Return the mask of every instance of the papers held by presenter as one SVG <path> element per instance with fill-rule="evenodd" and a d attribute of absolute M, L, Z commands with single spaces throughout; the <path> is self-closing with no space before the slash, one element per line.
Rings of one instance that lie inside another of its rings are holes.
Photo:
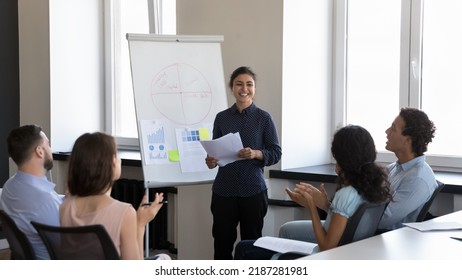
<path fill-rule="evenodd" d="M 243 160 L 237 156 L 239 150 L 243 149 L 243 145 L 240 136 L 239 132 L 235 133 L 229 133 L 217 139 L 211 140 L 199 141 L 204 148 L 208 155 L 218 159 L 218 165 L 221 167 L 233 162 L 237 160 Z"/>

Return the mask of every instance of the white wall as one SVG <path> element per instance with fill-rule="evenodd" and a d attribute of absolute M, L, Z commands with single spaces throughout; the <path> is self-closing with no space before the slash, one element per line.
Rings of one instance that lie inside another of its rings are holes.
<path fill-rule="evenodd" d="M 41 125 L 48 135 L 51 128 L 51 116 L 50 77 L 50 61 L 49 16 L 49 0 L 18 0 L 19 34 L 20 94 L 20 125 L 31 123 Z"/>

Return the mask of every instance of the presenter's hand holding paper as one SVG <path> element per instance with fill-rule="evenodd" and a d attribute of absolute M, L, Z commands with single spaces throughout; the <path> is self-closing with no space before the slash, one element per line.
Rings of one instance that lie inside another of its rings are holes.
<path fill-rule="evenodd" d="M 214 157 L 207 155 L 206 160 L 205 158 L 206 165 L 207 165 L 209 169 L 211 169 L 215 168 L 218 164 L 218 159 Z"/>
<path fill-rule="evenodd" d="M 217 166 L 224 166 L 228 164 L 237 160 L 241 160 L 251 156 L 253 150 L 249 151 L 249 150 L 243 148 L 242 141 L 238 132 L 236 133 L 230 133 L 217 139 L 212 140 L 200 141 L 201 144 L 204 148 L 207 153 L 207 156 L 205 160 L 208 167 L 213 168 Z"/>
<path fill-rule="evenodd" d="M 248 147 L 240 150 L 239 151 L 237 155 L 239 158 L 246 159 L 256 159 L 263 160 L 263 153 L 259 150 L 254 150 Z"/>

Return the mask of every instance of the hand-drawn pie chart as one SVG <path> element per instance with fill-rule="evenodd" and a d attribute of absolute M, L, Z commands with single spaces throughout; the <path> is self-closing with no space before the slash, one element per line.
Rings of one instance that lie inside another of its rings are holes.
<path fill-rule="evenodd" d="M 167 119 L 178 124 L 185 125 L 191 125 L 200 123 L 207 117 L 211 110 L 212 104 L 212 91 L 209 83 L 201 71 L 190 65 L 182 63 L 175 63 L 164 68 L 153 78 L 151 86 L 151 95 L 154 105 L 159 112 Z"/>

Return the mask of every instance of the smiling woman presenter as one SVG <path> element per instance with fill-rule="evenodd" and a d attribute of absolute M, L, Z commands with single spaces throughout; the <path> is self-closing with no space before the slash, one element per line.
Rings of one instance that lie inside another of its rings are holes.
<path fill-rule="evenodd" d="M 257 107 L 254 102 L 256 74 L 248 67 L 243 66 L 236 69 L 231 75 L 229 84 L 236 101 L 231 107 L 217 114 L 214 122 L 213 139 L 219 138 L 229 133 L 239 132 L 244 148 L 238 152 L 237 156 L 243 159 L 220 167 L 212 187 L 212 195 L 211 210 L 213 217 L 213 223 L 212 234 L 214 238 L 214 259 L 232 259 L 233 247 L 237 237 L 237 226 L 240 225 L 240 233 L 241 239 L 258 239 L 262 234 L 263 220 L 268 208 L 268 202 L 267 189 L 264 178 L 263 166 L 269 166 L 278 163 L 282 153 L 274 123 L 269 113 Z M 209 156 L 204 160 L 210 169 L 217 167 L 218 159 Z"/>

